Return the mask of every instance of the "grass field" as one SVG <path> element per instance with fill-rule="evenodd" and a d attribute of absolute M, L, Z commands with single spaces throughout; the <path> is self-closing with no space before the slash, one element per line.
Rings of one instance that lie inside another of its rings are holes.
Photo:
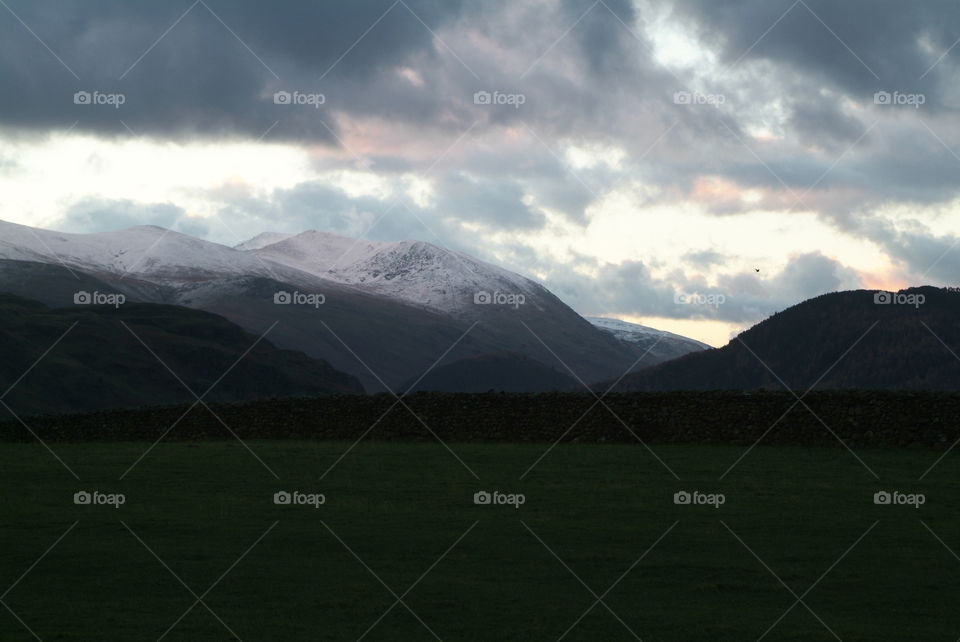
<path fill-rule="evenodd" d="M 0 445 L 0 640 L 221 640 L 559 640 L 787 640 L 956 640 L 960 635 L 960 561 L 948 548 L 960 552 L 960 487 L 954 454 L 918 481 L 940 454 L 924 450 L 864 450 L 857 453 L 880 479 L 876 480 L 847 450 L 759 446 L 719 480 L 745 451 L 744 447 L 680 445 L 653 447 L 679 481 L 641 446 L 561 445 L 521 478 L 548 446 L 450 444 L 463 465 L 441 445 L 363 442 L 331 468 L 350 443 L 261 441 L 248 444 L 265 465 L 237 442 L 161 443 L 119 480 L 150 444 L 54 444 L 54 449 L 79 480 L 40 445 Z M 123 507 L 74 505 L 73 494 L 81 490 L 125 494 Z M 925 494 L 924 506 L 874 505 L 873 494 L 880 490 Z M 324 506 L 274 505 L 274 492 L 324 493 Z M 479 490 L 524 494 L 523 506 L 473 504 Z M 724 505 L 675 505 L 674 492 L 724 493 Z"/>

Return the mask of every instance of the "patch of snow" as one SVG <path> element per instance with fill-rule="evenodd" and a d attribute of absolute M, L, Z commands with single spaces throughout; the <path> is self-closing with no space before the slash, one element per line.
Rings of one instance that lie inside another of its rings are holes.
<path fill-rule="evenodd" d="M 147 276 L 159 281 L 180 281 L 212 275 L 239 275 L 243 274 L 267 276 L 271 273 L 269 267 L 256 257 L 225 246 L 154 226 L 140 226 L 118 231 L 90 234 L 74 234 L 51 231 L 0 221 L 0 258 L 58 264 L 93 273 L 104 272 L 117 275 Z"/>
<path fill-rule="evenodd" d="M 0 221 L 0 259 L 24 260 L 63 265 L 93 274 L 127 275 L 158 283 L 183 285 L 224 277 L 264 277 L 291 282 L 315 282 L 316 278 L 463 318 L 480 316 L 497 304 L 475 304 L 477 294 L 523 295 L 526 309 L 551 309 L 560 302 L 538 283 L 492 264 L 422 241 L 379 242 L 350 238 L 313 230 L 294 235 L 263 233 L 233 248 L 153 226 L 141 226 L 119 231 L 93 234 L 72 234 L 33 228 Z"/>
<path fill-rule="evenodd" d="M 294 234 L 273 232 L 264 232 L 235 246 L 234 249 L 242 251 L 256 250 L 290 238 Z"/>
<path fill-rule="evenodd" d="M 674 339 L 695 344 L 703 349 L 712 349 L 709 345 L 681 335 L 657 329 L 612 318 L 602 317 L 583 317 L 595 326 L 609 332 L 621 340 L 633 343 L 641 342 L 647 343 L 649 338 Z"/>
<path fill-rule="evenodd" d="M 465 315 L 476 311 L 474 296 L 479 292 L 525 295 L 527 304 L 536 304 L 536 298 L 546 293 L 545 289 L 529 279 L 466 255 L 418 241 L 380 242 L 348 238 L 324 232 L 308 231 L 255 251 L 262 258 L 324 278 L 443 312 Z"/>

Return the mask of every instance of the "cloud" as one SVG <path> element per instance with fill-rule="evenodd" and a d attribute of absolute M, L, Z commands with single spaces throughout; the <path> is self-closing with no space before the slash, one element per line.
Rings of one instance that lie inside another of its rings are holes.
<path fill-rule="evenodd" d="M 3 125 L 42 130 L 75 127 L 79 130 L 126 136 L 123 121 L 136 132 L 161 137 L 258 137 L 276 120 L 285 124 L 273 134 L 330 142 L 331 137 L 321 121 L 337 109 L 362 109 L 385 89 L 410 119 L 423 112 L 423 101 L 408 101 L 397 83 L 389 87 L 390 69 L 401 61 L 419 56 L 426 65 L 438 51 L 427 24 L 438 30 L 459 18 L 467 5 L 461 0 L 412 0 L 397 4 L 383 0 L 357 0 L 347 3 L 297 1 L 278 8 L 249 0 L 208 0 L 197 4 L 131 3 L 115 0 L 92 3 L 77 0 L 28 2 L 11 0 L 10 7 L 53 51 L 53 56 L 16 20 L 5 20 L 0 26 L 0 83 L 6 88 L 0 100 L 0 121 Z M 278 90 L 325 93 L 326 103 L 320 107 L 273 104 L 273 93 Z M 123 94 L 123 104 L 74 104 L 74 93 Z"/>
<path fill-rule="evenodd" d="M 499 230 L 529 229 L 542 227 L 545 221 L 544 215 L 524 202 L 525 191 L 521 185 L 516 182 L 501 180 L 478 179 L 467 175 L 458 174 L 444 176 L 435 187 L 440 195 L 436 207 L 445 216 L 453 217 L 465 222 L 479 222 Z"/>
<path fill-rule="evenodd" d="M 19 163 L 13 156 L 5 154 L 0 154 L 0 174 L 6 174 L 15 172 L 19 167 Z"/>
<path fill-rule="evenodd" d="M 815 252 L 793 256 L 781 272 L 772 279 L 768 291 L 779 303 L 800 301 L 830 292 L 857 289 L 862 287 L 862 281 L 857 271 L 845 266 L 840 262 Z"/>
<path fill-rule="evenodd" d="M 700 269 L 708 269 L 716 265 L 724 264 L 727 257 L 720 253 L 712 250 L 701 250 L 703 251 L 689 252 L 684 255 L 682 259 L 691 265 Z"/>
<path fill-rule="evenodd" d="M 513 201 L 510 191 L 505 196 L 484 194 L 473 185 L 455 185 L 453 195 L 441 190 L 437 206 L 420 207 L 405 194 L 407 183 L 401 179 L 394 179 L 381 196 L 350 195 L 343 189 L 320 180 L 304 182 L 288 188 L 277 189 L 265 194 L 257 193 L 246 186 L 224 185 L 210 192 L 207 197 L 216 204 L 217 214 L 213 220 L 223 223 L 216 240 L 234 245 L 264 231 L 296 233 L 313 229 L 355 238 L 362 237 L 372 240 L 390 241 L 416 239 L 444 246 L 452 250 L 476 252 L 475 234 L 463 230 L 463 211 L 458 215 L 447 211 L 444 204 L 449 201 L 459 201 L 460 190 L 489 199 L 488 205 L 500 199 L 509 208 L 499 214 L 505 218 L 518 212 L 526 217 L 521 204 Z M 467 209 L 481 205 L 466 203 Z"/>
<path fill-rule="evenodd" d="M 820 100 L 808 100 L 800 99 L 793 103 L 788 123 L 800 140 L 811 141 L 835 154 L 838 154 L 861 138 L 867 131 L 867 127 L 860 119 L 844 110 L 842 106 L 828 99 Z"/>
<path fill-rule="evenodd" d="M 725 3 L 708 0 L 690 0 L 674 4 L 675 10 L 698 23 L 700 38 L 720 48 L 727 63 L 769 60 L 779 67 L 815 77 L 818 81 L 858 98 L 869 98 L 879 89 L 898 89 L 904 92 L 928 92 L 932 99 L 940 97 L 941 83 L 949 80 L 955 63 L 946 60 L 925 78 L 921 78 L 941 54 L 960 38 L 960 6 L 949 0 L 933 0 L 922 3 L 905 3 L 894 0 L 848 0 L 839 3 L 828 0 L 808 0 L 798 3 L 788 0 L 733 0 Z"/>
<path fill-rule="evenodd" d="M 492 1 L 432 0 L 285 3 L 282 9 L 252 0 L 212 0 L 191 4 L 7 0 L 10 6 L 63 61 L 63 65 L 16 20 L 0 21 L 0 126 L 9 138 L 69 129 L 124 143 L 132 130 L 158 144 L 236 139 L 300 148 L 317 178 L 279 189 L 224 185 L 197 195 L 220 219 L 194 219 L 178 205 L 86 198 L 65 212 L 62 225 L 77 231 L 151 223 L 211 235 L 252 236 L 267 229 L 295 232 L 311 228 L 377 239 L 415 238 L 510 262 L 515 270 L 546 276 L 546 283 L 585 312 L 752 322 L 801 298 L 860 284 L 857 271 L 798 242 L 783 271 L 772 275 L 731 271 L 741 257 L 721 255 L 707 238 L 679 251 L 666 239 L 677 267 L 667 273 L 664 254 L 619 262 L 607 256 L 545 251 L 588 232 L 597 219 L 627 209 L 640 213 L 624 234 L 657 234 L 657 224 L 644 210 L 691 209 L 739 226 L 738 214 L 757 213 L 780 220 L 810 210 L 844 236 L 868 239 L 906 273 L 920 277 L 955 240 L 884 218 L 879 212 L 899 208 L 920 221 L 960 197 L 959 53 L 955 50 L 936 62 L 960 36 L 960 6 L 951 0 L 908 3 L 890 0 L 728 0 L 679 0 L 666 4 L 625 0 Z M 663 65 L 672 43 L 664 34 L 690 38 L 698 63 Z M 729 301 L 716 308 L 676 305 L 677 292 L 725 293 Z M 874 104 L 876 91 L 924 94 L 922 108 Z M 74 104 L 76 91 L 123 94 L 122 106 Z M 523 95 L 523 104 L 474 104 L 477 91 Z M 675 91 L 724 96 L 722 104 L 674 104 Z M 928 274 L 943 281 L 960 267 L 950 252 Z M 377 188 L 347 190 L 341 173 L 358 174 Z M 274 104 L 277 91 L 300 92 L 306 104 Z M 0 157 L 0 173 L 18 165 L 16 154 Z M 427 197 L 409 197 L 418 184 Z"/>
<path fill-rule="evenodd" d="M 203 219 L 191 218 L 181 207 L 168 203 L 143 204 L 128 200 L 108 200 L 93 198 L 84 198 L 69 207 L 62 218 L 53 225 L 55 229 L 76 233 L 85 233 L 118 230 L 135 226 L 152 225 L 174 230 L 189 235 L 203 237 L 209 234 L 209 227 Z"/>
<path fill-rule="evenodd" d="M 875 216 L 862 222 L 858 231 L 879 246 L 888 258 L 902 270 L 902 277 L 919 285 L 930 284 L 955 287 L 960 279 L 960 237 L 953 234 L 935 234 L 922 222 L 915 220 L 909 220 L 898 225 L 887 218 Z"/>
<path fill-rule="evenodd" d="M 555 264 L 547 281 L 548 285 L 577 310 L 585 314 L 603 313 L 623 316 L 713 320 L 744 324 L 751 324 L 806 299 L 833 291 L 862 288 L 862 281 L 857 271 L 817 252 L 793 255 L 781 271 L 769 276 L 748 272 L 721 273 L 708 280 L 702 276 L 690 276 L 682 271 L 675 271 L 667 275 L 656 275 L 644 261 L 626 261 L 616 264 L 604 264 L 592 276 L 560 264 Z"/>

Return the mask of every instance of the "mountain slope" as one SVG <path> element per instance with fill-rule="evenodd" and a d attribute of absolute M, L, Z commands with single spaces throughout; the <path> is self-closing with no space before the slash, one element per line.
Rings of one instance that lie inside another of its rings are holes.
<path fill-rule="evenodd" d="M 268 268 L 256 258 L 246 253 L 154 226 L 141 226 L 118 231 L 95 234 L 71 234 L 33 228 L 0 221 L 0 258 L 64 265 L 96 275 L 100 273 L 168 280 L 199 278 L 225 274 L 269 274 Z"/>
<path fill-rule="evenodd" d="M 784 385 L 801 392 L 815 385 L 819 389 L 864 388 L 868 389 L 943 390 L 960 390 L 960 362 L 949 350 L 960 353 L 960 293 L 932 287 L 904 290 L 905 295 L 922 295 L 926 301 L 920 306 L 896 304 L 879 305 L 874 302 L 875 292 L 862 290 L 829 294 L 811 299 L 776 314 L 746 331 L 723 348 L 688 355 L 626 376 L 616 390 L 782 389 Z"/>
<path fill-rule="evenodd" d="M 0 379 L 10 386 L 62 336 L 62 340 L 15 386 L 5 400 L 17 414 L 72 412 L 109 408 L 192 402 L 194 398 L 167 368 L 142 345 L 141 340 L 199 396 L 215 384 L 208 400 L 235 401 L 286 396 L 303 396 L 330 393 L 363 393 L 358 380 L 302 353 L 277 349 L 269 340 L 262 340 L 241 358 L 258 338 L 215 314 L 173 306 L 137 304 L 51 309 L 38 302 L 0 293 Z"/>
<path fill-rule="evenodd" d="M 636 352 L 638 357 L 644 354 L 648 354 L 661 362 L 677 358 L 689 353 L 712 349 L 709 345 L 683 336 L 641 325 L 631 323 L 616 319 L 600 317 L 584 317 L 592 324 L 602 330 L 609 333 L 625 344 L 629 346 Z"/>
<path fill-rule="evenodd" d="M 527 302 L 535 306 L 546 291 L 542 286 L 526 278 L 472 257 L 420 241 L 385 243 L 351 239 L 317 231 L 308 231 L 253 251 L 258 257 L 324 278 L 361 287 L 365 290 L 417 305 L 463 317 L 476 317 L 478 310 L 474 297 L 481 292 L 523 295 Z"/>
<path fill-rule="evenodd" d="M 638 358 L 633 348 L 590 324 L 540 284 L 465 255 L 420 242 L 375 243 L 311 231 L 291 237 L 267 234 L 240 246 L 263 248 L 244 251 L 147 226 L 102 234 L 63 234 L 0 222 L 0 289 L 35 298 L 54 306 L 72 306 L 72 292 L 96 289 L 123 293 L 132 301 L 178 305 L 214 312 L 256 335 L 279 321 L 270 337 L 280 346 L 320 358 L 361 379 L 368 391 L 394 390 L 418 376 L 444 354 L 444 363 L 495 352 L 519 353 L 566 374 L 569 366 L 583 381 L 592 382 L 619 376 Z M 273 296 L 281 292 L 316 295 L 323 305 L 276 304 Z M 663 358 L 651 354 L 636 368 L 657 363 Z"/>
<path fill-rule="evenodd" d="M 569 367 L 587 382 L 623 374 L 639 356 L 633 347 L 594 327 L 540 284 L 491 264 L 428 243 L 413 241 L 386 243 L 351 239 L 317 231 L 307 231 L 252 252 L 266 261 L 337 282 L 380 297 L 449 317 L 465 331 L 473 326 L 465 342 L 448 356 L 447 362 L 493 352 L 511 352 L 521 354 L 563 372 Z M 636 367 L 656 364 L 664 359 L 649 353 Z M 424 368 L 419 368 L 399 384 L 416 377 Z M 440 347 L 439 354 L 450 345 Z"/>
<path fill-rule="evenodd" d="M 284 240 L 294 235 L 291 234 L 272 232 L 264 232 L 254 237 L 235 246 L 234 249 L 242 251 L 256 250 Z"/>

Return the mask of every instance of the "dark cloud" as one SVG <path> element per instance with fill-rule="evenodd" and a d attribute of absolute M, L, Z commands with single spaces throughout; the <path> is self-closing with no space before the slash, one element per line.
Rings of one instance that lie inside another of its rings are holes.
<path fill-rule="evenodd" d="M 477 4 L 459 0 L 359 0 L 328 2 L 293 1 L 276 6 L 250 0 L 207 0 L 198 4 L 67 0 L 62 2 L 11 0 L 9 7 L 49 45 L 53 55 L 15 19 L 0 24 L 0 125 L 40 131 L 68 129 L 126 136 L 128 126 L 135 132 L 162 138 L 260 138 L 269 128 L 269 140 L 335 142 L 328 128 L 336 130 L 338 116 L 383 118 L 423 129 L 457 134 L 478 121 L 479 131 L 534 121 L 544 137 L 575 131 L 581 136 L 614 140 L 621 134 L 612 125 L 628 113 L 637 118 L 637 101 L 656 105 L 667 100 L 670 75 L 651 62 L 643 33 L 636 28 L 638 15 L 628 0 L 599 3 L 577 0 L 526 6 L 495 0 Z M 521 107 L 473 104 L 477 91 L 523 94 L 525 102 Z M 275 105 L 273 96 L 277 91 L 322 96 L 305 105 Z M 122 104 L 74 104 L 75 92 L 89 92 L 91 97 L 121 95 Z"/>
<path fill-rule="evenodd" d="M 960 38 L 960 5 L 950 0 L 931 0 L 920 3 L 907 3 L 896 0 L 807 0 L 797 3 L 792 0 L 735 0 L 724 2 L 709 0 L 687 0 L 675 4 L 675 10 L 699 23 L 702 38 L 721 47 L 727 63 L 767 60 L 781 65 L 781 69 L 809 74 L 844 92 L 863 98 L 872 98 L 873 92 L 884 89 L 928 93 L 935 99 L 940 93 L 939 81 L 947 78 L 954 63 L 950 61 L 921 79 L 937 58 Z"/>
<path fill-rule="evenodd" d="M 690 148 L 702 150 L 668 166 L 667 178 L 689 193 L 692 178 L 705 174 L 722 176 L 743 187 L 785 192 L 761 202 L 766 210 L 812 210 L 847 227 L 855 226 L 849 220 L 891 203 L 926 204 L 949 202 L 960 192 L 960 162 L 955 155 L 960 136 L 956 121 L 958 58 L 955 51 L 946 53 L 960 37 L 960 5 L 946 0 L 907 4 L 890 0 L 851 0 L 847 2 L 770 0 L 690 0 L 673 4 L 674 18 L 696 25 L 699 41 L 718 51 L 731 74 L 720 88 L 736 111 L 715 115 L 712 123 L 687 121 L 676 132 Z M 922 94 L 920 107 L 873 104 L 877 91 Z M 717 214 L 731 213 L 731 203 L 720 203 L 708 209 Z M 750 126 L 770 131 L 774 136 L 750 134 Z"/>
<path fill-rule="evenodd" d="M 793 104 L 789 121 L 789 125 L 801 140 L 811 142 L 834 153 L 838 154 L 861 138 L 868 131 L 867 126 L 856 117 L 846 112 L 830 99 L 822 99 L 818 101 L 800 99 Z"/>
<path fill-rule="evenodd" d="M 863 178 L 862 185 L 867 188 L 876 187 L 880 194 L 892 200 L 917 203 L 933 203 L 948 200 L 955 196 L 960 185 L 960 162 L 953 147 L 959 138 L 955 123 L 943 119 L 935 121 L 900 123 L 892 123 L 879 139 L 879 147 L 874 154 L 861 155 L 857 163 L 859 172 Z"/>
<path fill-rule="evenodd" d="M 878 245 L 882 250 L 902 271 L 902 277 L 919 284 L 930 284 L 956 287 L 960 282 L 960 237 L 952 234 L 937 235 L 928 229 L 926 225 L 916 221 L 902 229 L 898 229 L 890 221 L 878 216 L 874 216 L 861 221 L 857 232 Z"/>
<path fill-rule="evenodd" d="M 66 0 L 59 2 L 10 1 L 9 6 L 63 62 L 50 53 L 12 16 L 0 23 L 0 122 L 9 126 L 45 129 L 65 129 L 77 122 L 78 129 L 126 135 L 121 119 L 136 131 L 159 136 L 258 136 L 277 120 L 286 124 L 274 134 L 325 141 L 331 137 L 321 122 L 334 109 L 362 108 L 396 66 L 417 55 L 426 65 L 437 52 L 429 29 L 439 29 L 460 17 L 466 3 L 461 0 L 409 0 L 395 5 L 389 0 L 354 0 L 350 2 L 292 2 L 276 5 L 248 0 L 204 0 L 183 16 L 192 3 L 167 3 Z M 280 90 L 323 94 L 326 100 L 322 107 L 273 104 L 273 93 Z M 121 106 L 73 103 L 77 91 L 123 94 Z M 428 101 L 411 99 L 395 87 L 391 93 L 394 103 L 408 115 L 424 114 Z"/>
<path fill-rule="evenodd" d="M 632 44 L 630 40 L 639 36 L 633 29 L 636 17 L 636 11 L 631 0 L 607 0 L 603 3 L 597 3 L 592 0 L 562 0 L 561 5 L 571 26 L 578 20 L 572 34 L 582 50 L 592 72 L 606 75 L 630 69 L 629 56 L 632 52 Z"/>
<path fill-rule="evenodd" d="M 207 197 L 218 206 L 218 217 L 236 238 L 237 243 L 264 231 L 298 233 L 312 228 L 346 236 L 358 237 L 367 233 L 370 238 L 378 238 L 373 232 L 384 232 L 384 225 L 375 230 L 369 230 L 376 220 L 385 219 L 391 206 L 388 201 L 372 197 L 352 197 L 342 190 L 319 181 L 309 181 L 290 188 L 279 189 L 266 196 L 255 194 L 246 186 L 224 186 L 209 193 Z"/>
<path fill-rule="evenodd" d="M 350 237 L 363 237 L 371 240 L 390 241 L 413 239 L 429 242 L 456 251 L 468 252 L 484 258 L 486 252 L 475 233 L 463 227 L 463 222 L 470 222 L 470 217 L 450 212 L 442 205 L 456 200 L 452 195 L 464 190 L 475 198 L 486 199 L 482 204 L 467 204 L 467 208 L 476 207 L 478 213 L 499 204 L 504 208 L 499 213 L 507 226 L 509 216 L 538 216 L 535 212 L 525 210 L 523 204 L 513 199 L 517 192 L 509 189 L 496 193 L 484 193 L 483 187 L 467 182 L 453 186 L 451 194 L 442 190 L 437 193 L 437 204 L 427 208 L 419 206 L 405 194 L 405 183 L 397 181 L 387 188 L 387 193 L 380 197 L 352 196 L 343 190 L 320 181 L 309 181 L 265 195 L 256 194 L 247 186 L 226 185 L 206 195 L 217 207 L 217 217 L 224 229 L 215 231 L 219 240 L 229 233 L 228 242 L 238 243 L 264 231 L 295 233 L 315 229 Z"/>
<path fill-rule="evenodd" d="M 908 233 L 899 234 L 885 244 L 885 249 L 894 260 L 905 267 L 908 276 L 920 283 L 933 283 L 953 287 L 960 287 L 960 238 L 952 235 L 937 236 L 929 234 Z"/>
<path fill-rule="evenodd" d="M 862 286 L 860 275 L 854 270 L 845 266 L 840 262 L 825 256 L 818 252 L 811 252 L 792 257 L 783 270 L 773 278 L 769 290 L 771 294 L 781 305 L 785 302 L 800 301 L 831 292 L 856 289 Z"/>
<path fill-rule="evenodd" d="M 469 222 L 479 222 L 499 229 L 508 230 L 539 228 L 546 222 L 544 214 L 523 202 L 525 191 L 518 183 L 498 180 L 478 179 L 466 175 L 458 174 L 446 176 L 437 183 L 434 188 L 439 194 L 437 208 L 443 215 Z"/>

